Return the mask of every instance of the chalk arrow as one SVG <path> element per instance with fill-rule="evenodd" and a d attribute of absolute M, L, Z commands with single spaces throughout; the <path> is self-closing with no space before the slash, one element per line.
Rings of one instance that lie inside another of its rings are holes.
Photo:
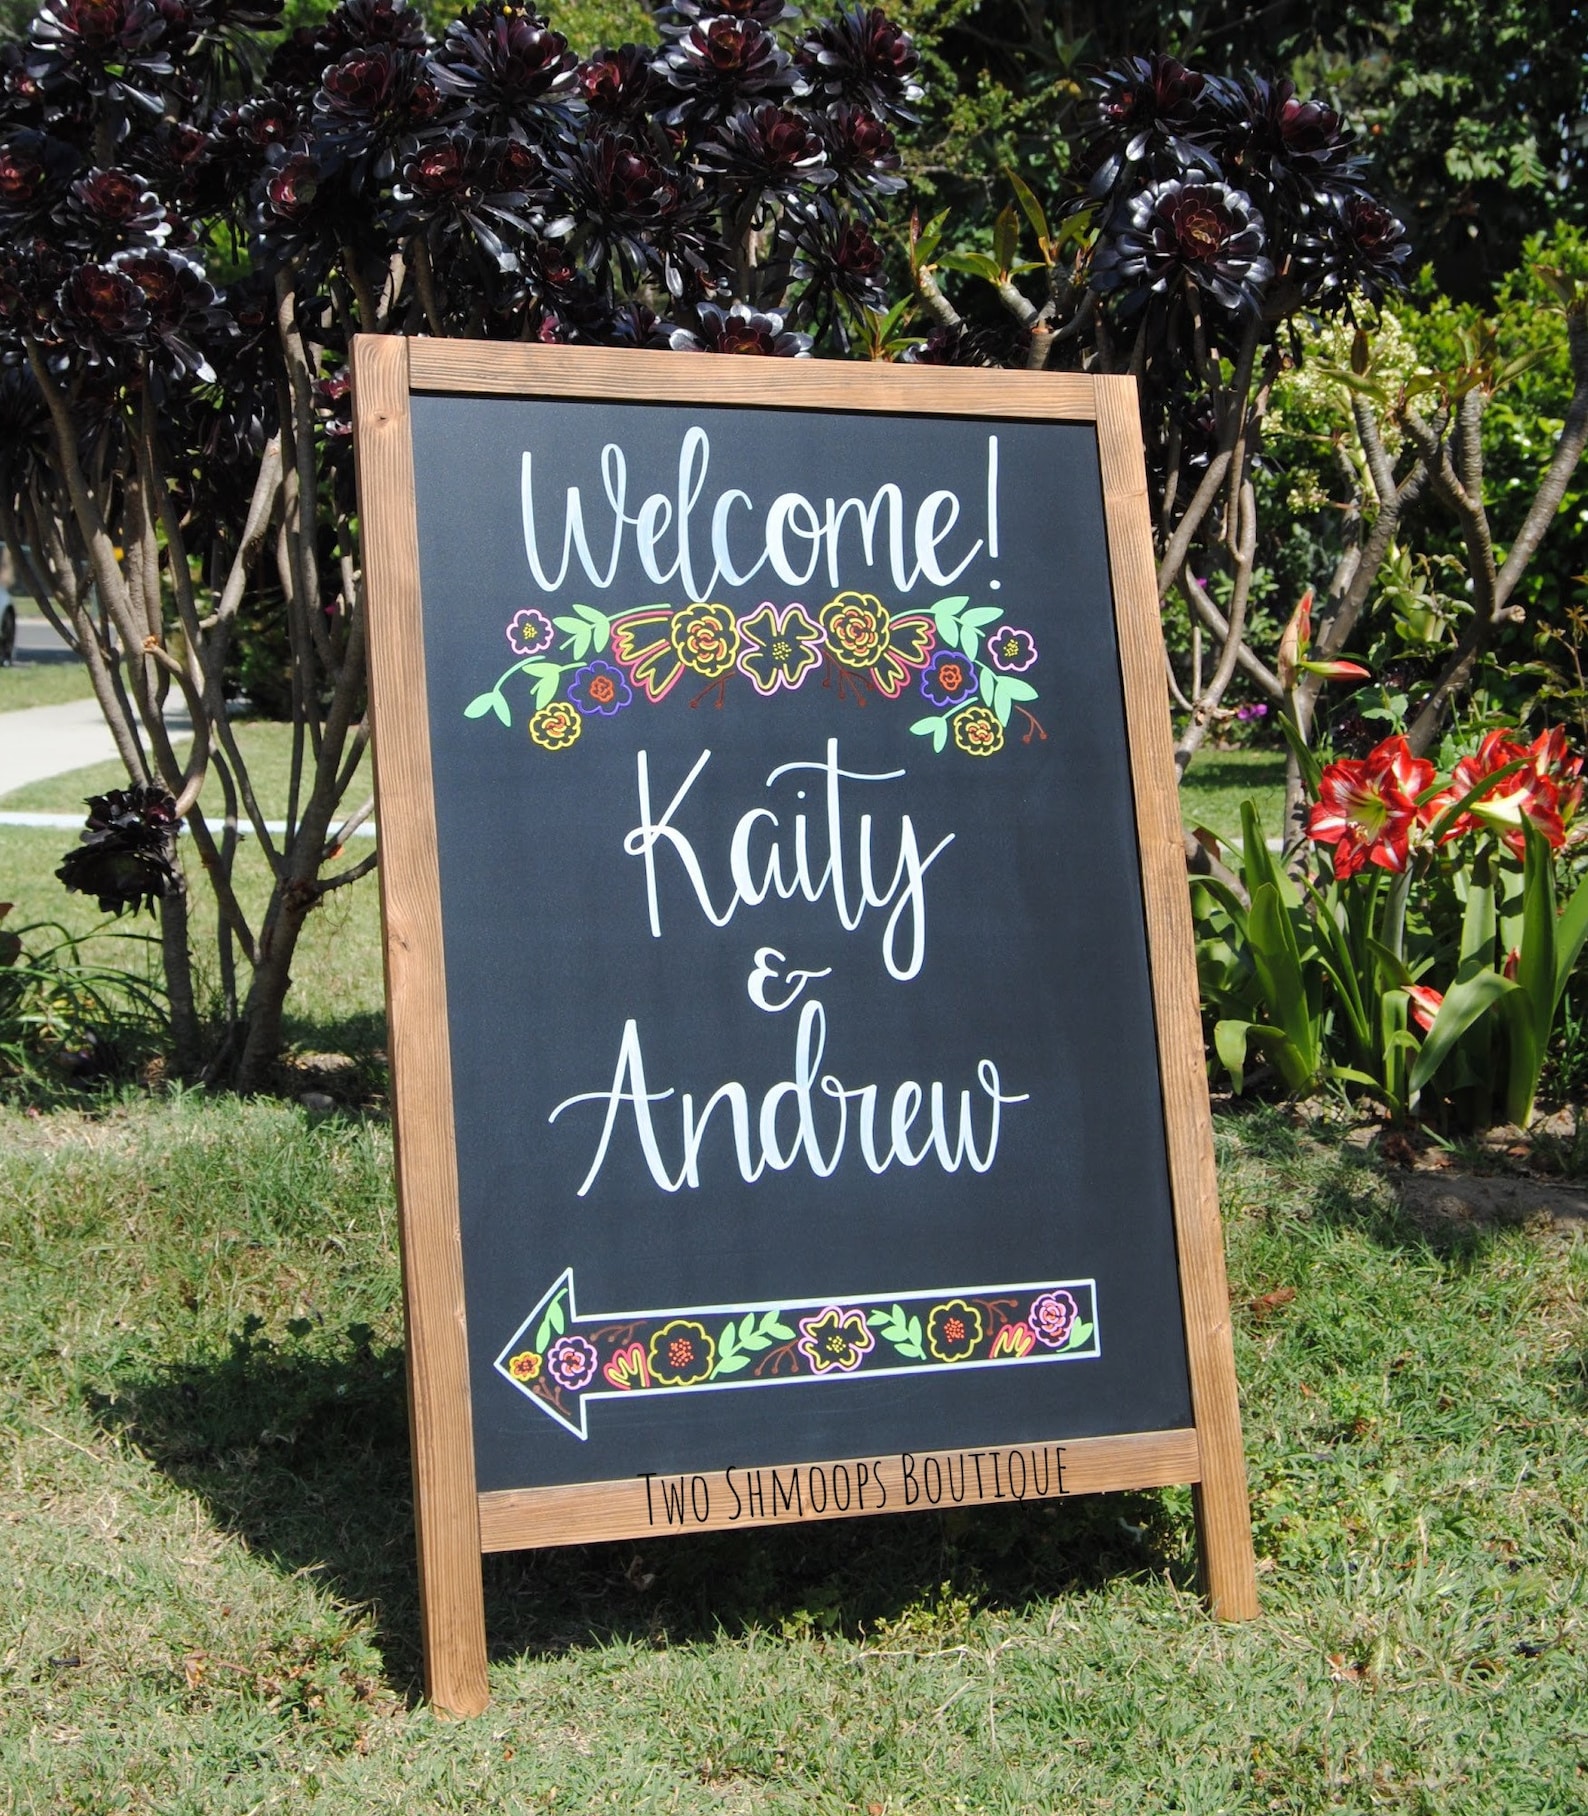
<path fill-rule="evenodd" d="M 947 1288 L 926 1292 L 839 1296 L 796 1303 L 774 1301 L 581 1315 L 576 1308 L 572 1267 L 563 1270 L 496 1358 L 496 1370 L 574 1437 L 588 1439 L 587 1406 L 597 1399 L 872 1379 L 885 1374 L 986 1369 L 1094 1359 L 1101 1355 L 1094 1280 Z"/>

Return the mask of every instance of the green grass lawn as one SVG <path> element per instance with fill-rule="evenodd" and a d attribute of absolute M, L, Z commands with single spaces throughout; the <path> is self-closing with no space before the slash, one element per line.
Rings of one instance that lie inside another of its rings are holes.
<path fill-rule="evenodd" d="M 29 661 L 24 656 L 8 667 L 0 667 L 0 713 L 40 706 L 55 705 L 92 697 L 92 687 L 86 668 L 76 662 Z"/>
<path fill-rule="evenodd" d="M 267 819 L 284 818 L 289 795 L 292 753 L 291 727 L 273 721 L 244 719 L 234 722 L 235 734 Z M 76 812 L 86 796 L 126 784 L 125 772 L 118 761 L 112 760 L 41 780 L 0 796 L 0 808 L 29 811 Z M 217 819 L 223 810 L 218 780 L 207 778 L 201 802 L 207 814 Z M 366 759 L 350 790 L 348 807 L 356 806 L 368 790 L 370 773 Z M 308 783 L 306 752 L 303 793 Z"/>
<path fill-rule="evenodd" d="M 1389 1172 L 1335 1131 L 1262 1109 L 1220 1117 L 1217 1130 L 1263 1601 L 1256 1623 L 1219 1628 L 1197 1602 L 1188 1491 L 573 1549 L 487 1560 L 492 1709 L 470 1724 L 439 1723 L 421 1702 L 389 1127 L 380 1110 L 312 1115 L 293 1101 L 125 1094 L 57 1106 L 13 1089 L 0 1140 L 0 1811 L 205 1815 L 593 1810 L 941 1816 L 945 1813 L 1406 1811 L 1422 1816 L 1581 1811 L 1588 1800 L 1588 1336 L 1588 1218 L 1527 1216 L 1550 1192 L 1527 1186 L 1514 1216 L 1485 1219 L 1427 1194 L 1438 1176 Z M 373 883 L 342 892 L 308 921 L 289 1035 L 301 1050 L 366 1053 L 382 1039 Z M 0 827 L 0 898 L 86 933 L 103 918 L 50 877 L 71 835 Z M 1276 789 L 1279 767 L 1212 752 L 1191 775 L 1222 813 L 1249 787 Z M 256 903 L 268 880 L 251 850 L 244 885 Z"/>
<path fill-rule="evenodd" d="M 373 876 L 330 895 L 306 922 L 293 967 L 300 986 L 288 995 L 286 1033 L 289 1045 L 348 1052 L 359 1058 L 384 1045 L 384 1009 L 377 884 Z M 16 904 L 4 925 L 14 930 L 32 923 L 55 923 L 83 941 L 83 959 L 99 966 L 132 966 L 141 976 L 152 962 L 159 974 L 156 949 L 128 943 L 127 935 L 158 935 L 157 921 L 145 912 L 108 920 L 92 899 L 67 893 L 53 874 L 74 839 L 71 832 L 0 826 L 0 900 Z M 214 936 L 215 913 L 188 837 L 179 846 L 193 893 L 193 948 L 200 1003 L 216 1001 L 220 981 Z M 241 844 L 235 881 L 245 910 L 258 919 L 269 896 L 270 873 L 257 844 L 251 838 Z M 351 843 L 349 862 L 369 849 L 364 839 Z M 53 936 L 42 933 L 26 937 L 31 950 Z"/>
<path fill-rule="evenodd" d="M 388 1133 L 383 1121 L 191 1095 L 43 1114 L 0 1112 L 0 1464 L 8 1490 L 0 1531 L 0 1805 L 19 1812 L 496 1811 L 1056 1812 L 1581 1811 L 1588 1774 L 1583 1528 L 1588 1516 L 1588 1403 L 1582 1318 L 1588 1255 L 1582 1224 L 1491 1227 L 1404 1208 L 1393 1181 L 1336 1139 L 1258 1111 L 1218 1127 L 1264 1606 L 1255 1624 L 1215 1627 L 1197 1603 L 1187 1491 L 527 1554 L 487 1563 L 493 1706 L 480 1721 L 442 1725 L 421 1706 Z"/>
<path fill-rule="evenodd" d="M 1204 747 L 1193 759 L 1180 785 L 1182 819 L 1187 826 L 1202 826 L 1233 842 L 1241 837 L 1241 803 L 1250 797 L 1257 806 L 1260 825 L 1269 839 L 1279 836 L 1283 811 L 1285 760 L 1283 752 L 1260 750 L 1219 751 Z"/>

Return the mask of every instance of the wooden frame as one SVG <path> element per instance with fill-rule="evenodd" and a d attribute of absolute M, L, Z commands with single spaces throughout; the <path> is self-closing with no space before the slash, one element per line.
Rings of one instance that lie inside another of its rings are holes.
<path fill-rule="evenodd" d="M 382 855 L 380 873 L 395 1110 L 410 1409 L 427 1691 L 437 1708 L 462 1717 L 484 1709 L 487 1696 L 481 1553 L 553 1543 L 639 1536 L 658 1529 L 649 1479 L 478 1493 L 474 1468 L 436 828 L 425 689 L 410 394 L 440 392 L 1095 422 L 1133 784 L 1168 1160 L 1195 1427 L 990 1451 L 783 1465 L 775 1470 L 708 1474 L 690 1530 L 785 1519 L 796 1491 L 801 1519 L 945 1504 L 959 1466 L 957 1503 L 1194 1483 L 1204 1594 L 1217 1617 L 1241 1620 L 1257 1613 L 1249 1512 L 1190 920 L 1172 756 L 1143 455 L 1134 380 L 853 364 L 682 358 L 666 353 L 547 348 L 364 336 L 354 341 L 352 368 Z M 1014 1459 L 1026 1487 L 1014 1493 Z"/>

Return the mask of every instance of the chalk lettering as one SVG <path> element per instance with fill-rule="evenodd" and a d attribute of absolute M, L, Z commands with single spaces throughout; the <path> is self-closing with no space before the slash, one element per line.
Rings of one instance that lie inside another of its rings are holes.
<path fill-rule="evenodd" d="M 819 875 L 812 874 L 808 814 L 794 812 L 792 852 L 784 852 L 782 820 L 768 807 L 753 807 L 739 817 L 727 842 L 727 868 L 734 891 L 720 908 L 693 838 L 675 820 L 709 761 L 710 749 L 702 751 L 658 817 L 653 808 L 649 754 L 636 752 L 636 781 L 640 821 L 623 838 L 624 853 L 643 860 L 649 925 L 654 939 L 663 935 L 657 850 L 672 853 L 703 917 L 714 927 L 726 927 L 741 906 L 757 907 L 774 895 L 785 902 L 797 894 L 813 905 L 828 896 L 842 930 L 855 932 L 869 910 L 891 909 L 883 931 L 882 956 L 890 977 L 907 982 L 919 973 L 926 956 L 926 873 L 956 836 L 948 832 L 924 855 L 910 814 L 900 816 L 897 851 L 890 880 L 880 883 L 872 813 L 860 814 L 851 858 L 843 783 L 879 784 L 901 780 L 906 771 L 862 772 L 841 768 L 837 738 L 832 738 L 821 761 L 788 762 L 769 772 L 764 784 L 769 790 L 787 778 L 813 772 L 822 778 L 826 861 Z M 757 877 L 753 845 L 763 838 L 766 846 Z M 900 933 L 908 931 L 908 951 L 900 952 Z"/>
<path fill-rule="evenodd" d="M 690 600 L 712 599 L 721 581 L 743 587 L 768 563 L 789 587 L 805 587 L 824 564 L 829 585 L 841 587 L 842 549 L 861 559 L 868 573 L 879 564 L 878 529 L 885 513 L 887 569 L 895 592 L 909 594 L 923 578 L 935 588 L 952 584 L 985 549 L 990 560 L 998 554 L 998 437 L 988 436 L 985 534 L 972 540 L 956 535 L 963 509 L 957 492 L 940 488 L 927 492 L 911 515 L 900 484 L 884 480 L 870 498 L 812 500 L 797 492 L 782 492 L 761 509 L 750 493 L 734 486 L 717 493 L 709 512 L 710 571 L 697 567 L 695 543 L 711 461 L 711 438 L 699 424 L 689 426 L 680 439 L 672 490 L 651 492 L 630 512 L 627 458 L 619 443 L 604 444 L 600 455 L 602 491 L 611 520 L 611 553 L 604 565 L 592 550 L 581 486 L 565 487 L 560 562 L 552 574 L 543 559 L 534 452 L 522 451 L 520 485 L 523 540 L 528 567 L 542 593 L 554 593 L 564 586 L 575 554 L 588 586 L 605 591 L 615 583 L 628 530 L 633 530 L 635 555 L 649 580 L 660 588 L 678 582 Z M 735 507 L 750 518 L 739 525 L 750 547 L 737 559 L 731 548 Z M 845 545 L 844 526 L 852 515 L 859 534 Z M 750 566 L 738 564 L 754 552 Z M 755 554 L 758 516 L 760 549 Z"/>
<path fill-rule="evenodd" d="M 606 1108 L 594 1155 L 576 1195 L 586 1196 L 603 1170 L 621 1114 L 628 1111 L 643 1160 L 656 1187 L 668 1194 L 701 1186 L 701 1152 L 715 1110 L 725 1106 L 730 1120 L 734 1152 L 741 1179 L 753 1185 L 767 1168 L 784 1172 L 802 1159 L 816 1178 L 829 1178 L 836 1170 L 848 1145 L 851 1102 L 856 1104 L 860 1155 L 871 1172 L 881 1175 L 896 1162 L 911 1169 L 934 1157 L 945 1172 L 956 1173 L 963 1161 L 976 1173 L 990 1172 L 997 1155 L 1004 1107 L 1029 1101 L 1029 1093 L 1005 1093 L 997 1064 L 985 1057 L 976 1062 L 980 1101 L 967 1089 L 960 1092 L 957 1135 L 951 1140 L 943 1084 L 902 1080 L 894 1090 L 888 1124 L 891 1141 L 885 1153 L 878 1152 L 876 1129 L 877 1085 L 850 1086 L 821 1068 L 827 1041 L 827 1012 L 818 998 L 803 1005 L 796 1030 L 793 1076 L 767 1087 L 752 1122 L 750 1094 L 742 1082 L 729 1080 L 714 1089 L 697 1115 L 692 1091 L 679 1094 L 679 1158 L 675 1168 L 665 1159 L 652 1106 L 673 1099 L 676 1088 L 650 1089 L 638 1023 L 631 1018 L 624 1025 L 611 1083 L 606 1089 L 579 1092 L 562 1099 L 548 1115 L 551 1123 L 578 1104 L 601 1103 Z M 912 1143 L 912 1131 L 924 1105 L 929 1104 L 931 1129 Z M 825 1138 L 818 1119 L 817 1090 L 831 1105 Z M 985 1142 L 977 1143 L 977 1113 L 985 1119 Z M 790 1110 L 795 1127 L 785 1131 Z"/>

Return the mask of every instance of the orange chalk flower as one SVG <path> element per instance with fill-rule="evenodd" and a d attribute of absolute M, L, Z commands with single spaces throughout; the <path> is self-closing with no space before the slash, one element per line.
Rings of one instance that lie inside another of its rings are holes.
<path fill-rule="evenodd" d="M 1412 834 L 1427 811 L 1419 808 L 1416 798 L 1431 786 L 1435 775 L 1433 764 L 1412 754 L 1403 736 L 1387 738 L 1362 760 L 1341 759 L 1326 766 L 1321 774 L 1319 799 L 1309 814 L 1307 832 L 1315 842 L 1332 845 L 1336 878 L 1346 880 L 1369 863 L 1396 873 L 1405 869 L 1409 860 Z"/>
<path fill-rule="evenodd" d="M 555 751 L 567 748 L 577 741 L 582 731 L 581 715 L 573 704 L 565 700 L 557 700 L 532 714 L 528 723 L 529 736 L 535 743 L 548 750 Z"/>
<path fill-rule="evenodd" d="M 508 1372 L 515 1381 L 527 1383 L 538 1379 L 541 1373 L 543 1357 L 539 1354 L 531 1351 L 519 1352 L 508 1360 Z"/>
<path fill-rule="evenodd" d="M 1029 1353 L 1035 1345 L 1035 1336 L 1023 1321 L 1006 1324 L 1000 1328 L 994 1338 L 989 1354 L 992 1360 L 1005 1356 L 1020 1357 Z"/>

